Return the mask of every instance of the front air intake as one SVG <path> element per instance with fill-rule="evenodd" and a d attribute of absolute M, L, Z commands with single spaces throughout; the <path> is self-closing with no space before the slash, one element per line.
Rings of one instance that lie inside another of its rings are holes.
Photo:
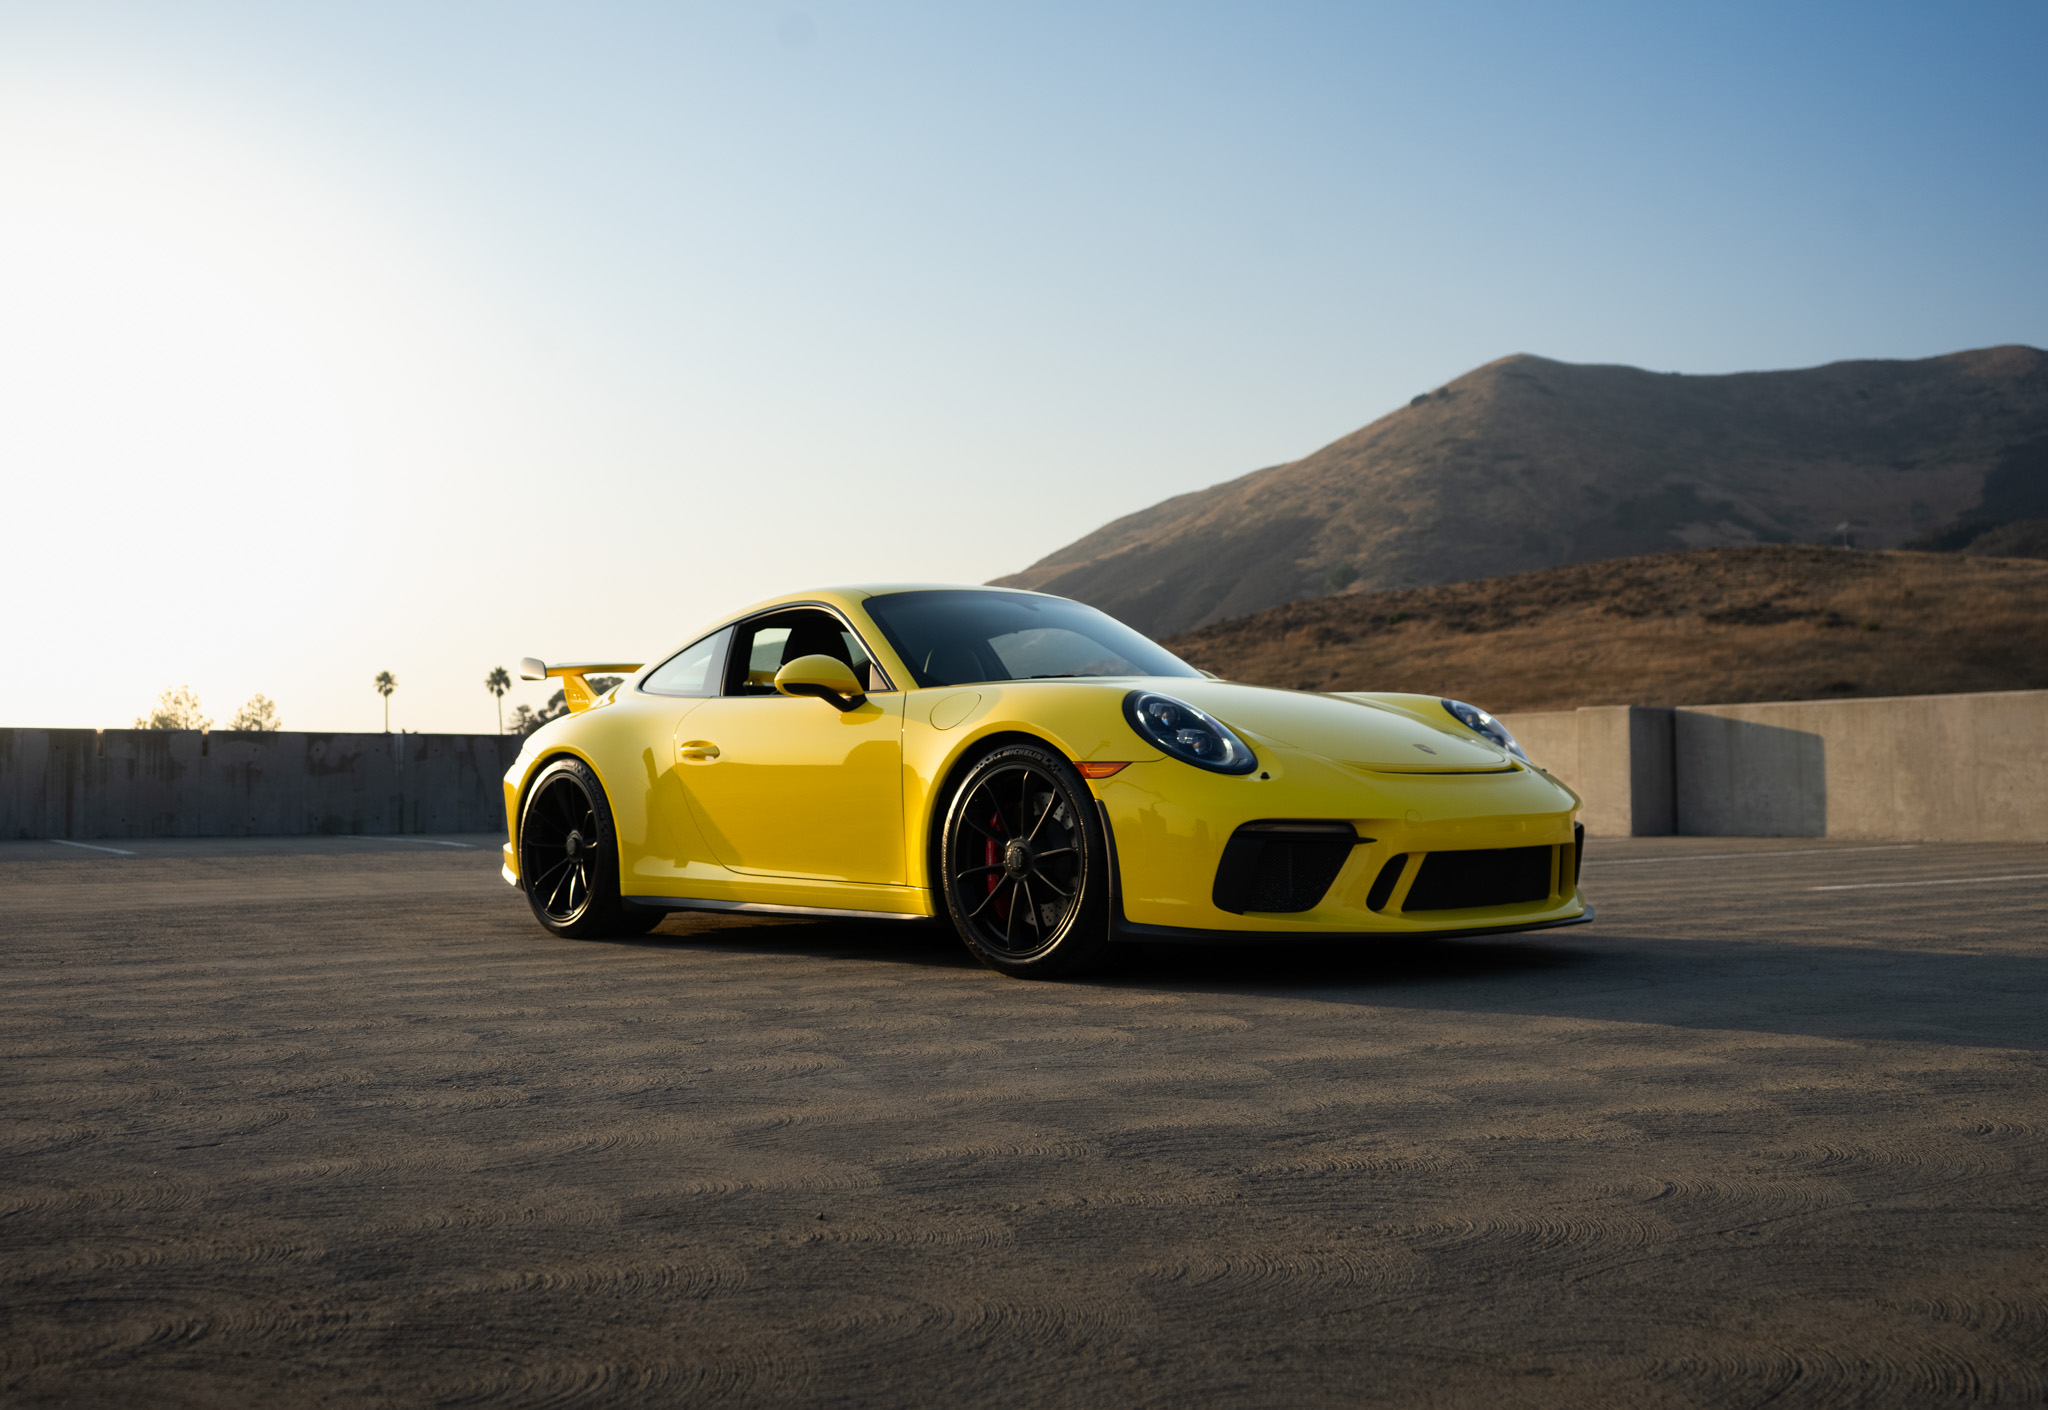
<path fill-rule="evenodd" d="M 1425 856 L 1401 907 L 1403 912 L 1468 909 L 1545 901 L 1551 896 L 1555 848 L 1549 845 L 1517 848 L 1431 852 Z"/>
<path fill-rule="evenodd" d="M 1291 913 L 1311 910 L 1323 899 L 1354 847 L 1374 839 L 1359 837 L 1350 823 L 1272 820 L 1245 824 L 1236 831 L 1226 845 L 1214 882 L 1212 900 L 1218 909 L 1232 913 Z"/>

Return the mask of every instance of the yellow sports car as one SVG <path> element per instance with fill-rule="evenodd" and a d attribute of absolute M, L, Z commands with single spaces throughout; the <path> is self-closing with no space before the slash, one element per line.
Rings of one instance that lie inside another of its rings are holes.
<path fill-rule="evenodd" d="M 561 678 L 570 713 L 532 732 L 504 780 L 508 829 L 504 873 L 550 932 L 573 937 L 640 933 L 676 908 L 907 921 L 946 917 L 982 963 L 1013 976 L 1050 977 L 1083 971 L 1118 941 L 1331 939 L 1500 933 L 1589 921 L 1577 884 L 1582 838 L 1575 794 L 1531 763 L 1500 723 L 1469 704 L 1420 695 L 1305 694 L 1217 680 L 1102 612 L 1056 596 L 987 588 L 875 586 L 800 593 L 747 608 L 653 664 L 521 662 L 526 679 Z M 601 671 L 631 676 L 599 695 L 585 678 Z"/>

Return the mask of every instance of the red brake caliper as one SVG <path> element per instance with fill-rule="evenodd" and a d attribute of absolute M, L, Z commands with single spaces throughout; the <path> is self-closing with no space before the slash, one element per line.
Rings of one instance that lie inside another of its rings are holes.
<path fill-rule="evenodd" d="M 985 863 L 993 867 L 999 866 L 1004 861 L 995 838 L 985 838 Z M 1004 875 L 1000 870 L 987 873 L 988 892 L 993 893 L 1002 882 Z M 999 811 L 991 813 L 990 830 L 999 833 L 1005 831 Z M 1007 900 L 994 903 L 993 907 L 1000 921 L 1007 923 Z"/>

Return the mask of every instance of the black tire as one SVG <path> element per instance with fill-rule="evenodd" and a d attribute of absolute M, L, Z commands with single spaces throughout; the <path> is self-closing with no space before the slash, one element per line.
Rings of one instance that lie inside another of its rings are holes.
<path fill-rule="evenodd" d="M 519 871 L 523 888 L 538 923 L 554 934 L 571 938 L 621 937 L 642 934 L 660 923 L 662 912 L 626 908 L 620 898 L 617 841 L 608 801 L 594 771 L 577 759 L 564 758 L 549 765 L 532 781 L 523 804 L 519 832 Z"/>
<path fill-rule="evenodd" d="M 952 796 L 943 824 L 937 858 L 940 884 L 953 927 L 983 965 L 1016 978 L 1055 978 L 1075 975 L 1100 965 L 1108 953 L 1108 851 L 1093 796 L 1068 761 L 1045 747 L 1021 744 L 1001 747 L 974 763 Z"/>

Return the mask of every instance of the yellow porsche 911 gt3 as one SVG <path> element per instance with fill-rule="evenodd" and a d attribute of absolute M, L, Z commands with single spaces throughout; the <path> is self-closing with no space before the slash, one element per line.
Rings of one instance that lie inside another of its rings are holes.
<path fill-rule="evenodd" d="M 1048 977 L 1081 972 L 1118 941 L 1331 939 L 1503 933 L 1589 921 L 1577 886 L 1582 837 L 1575 794 L 1531 763 L 1497 720 L 1464 702 L 1401 694 L 1305 694 L 1217 680 L 1102 612 L 1060 597 L 990 588 L 875 586 L 794 594 L 741 611 L 654 664 L 522 662 L 525 678 L 560 677 L 571 713 L 531 733 L 504 781 L 509 836 L 503 871 L 548 931 L 574 937 L 643 933 L 674 909 L 899 920 L 946 918 L 982 963 L 1013 976 Z M 599 671 L 632 675 L 600 695 L 585 680 Z"/>

